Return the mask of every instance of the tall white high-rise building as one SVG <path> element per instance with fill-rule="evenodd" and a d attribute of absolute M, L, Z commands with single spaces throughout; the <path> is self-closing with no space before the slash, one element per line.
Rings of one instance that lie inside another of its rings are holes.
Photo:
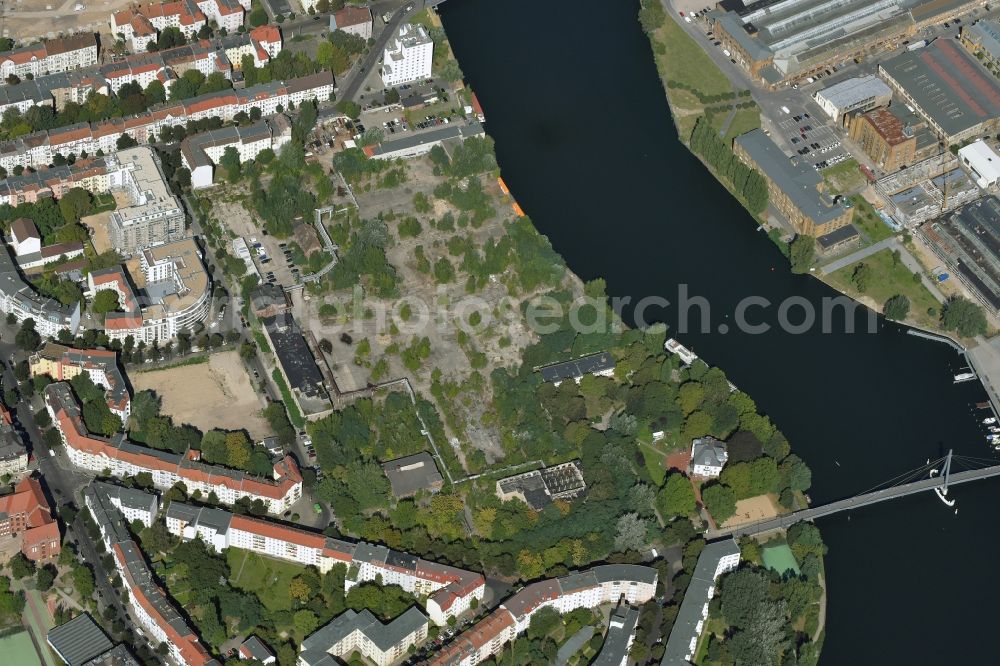
<path fill-rule="evenodd" d="M 381 74 L 385 86 L 390 87 L 409 82 L 430 77 L 433 57 L 433 41 L 423 26 L 406 23 L 402 25 L 396 38 L 388 42 L 384 50 Z"/>

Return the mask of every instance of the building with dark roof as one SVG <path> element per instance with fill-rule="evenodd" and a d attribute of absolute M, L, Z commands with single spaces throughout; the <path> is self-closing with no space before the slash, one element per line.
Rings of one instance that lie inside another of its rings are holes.
<path fill-rule="evenodd" d="M 558 499 L 566 500 L 576 498 L 587 489 L 579 459 L 557 465 L 527 472 L 498 480 L 496 484 L 496 494 L 499 499 L 506 501 L 516 498 L 524 502 L 533 509 L 540 510 Z"/>
<path fill-rule="evenodd" d="M 920 234 L 949 269 L 952 274 L 970 290 L 987 310 L 994 314 L 1000 313 L 1000 200 L 995 196 L 989 196 L 962 207 L 948 217 L 925 223 L 919 229 Z"/>
<path fill-rule="evenodd" d="M 839 228 L 827 234 L 817 237 L 816 241 L 821 253 L 830 253 L 851 245 L 859 245 L 861 238 L 857 228 L 852 224 L 849 225 Z"/>
<path fill-rule="evenodd" d="M 587 570 L 573 572 L 564 577 L 539 581 L 525 586 L 484 619 L 462 633 L 429 660 L 430 666 L 455 666 L 478 663 L 499 652 L 505 645 L 527 629 L 535 612 L 543 608 L 552 608 L 562 615 L 578 608 L 593 608 L 606 603 L 640 605 L 654 598 L 657 582 L 657 570 L 636 564 L 597 565 Z"/>
<path fill-rule="evenodd" d="M 728 454 L 725 442 L 720 441 L 710 436 L 706 436 L 701 438 L 697 438 L 692 441 L 691 460 L 690 464 L 692 474 L 704 477 L 715 478 L 719 476 L 728 459 Z"/>
<path fill-rule="evenodd" d="M 1000 82 L 974 58 L 951 39 L 937 39 L 924 48 L 904 52 L 880 64 L 879 73 L 899 95 L 909 103 L 928 123 L 938 136 L 948 144 L 958 144 L 968 139 L 997 132 L 1000 127 Z"/>
<path fill-rule="evenodd" d="M 337 663 L 331 656 L 347 660 L 356 651 L 378 666 L 388 666 L 402 658 L 411 646 L 418 645 L 427 638 L 428 618 L 415 607 L 410 608 L 387 624 L 382 624 L 367 608 L 359 613 L 349 609 L 320 629 L 303 640 L 298 662 L 300 666 L 324 666 Z"/>
<path fill-rule="evenodd" d="M 322 374 L 301 329 L 290 313 L 286 312 L 262 320 L 264 332 L 278 362 L 278 368 L 301 412 L 308 417 L 317 417 L 330 411 L 332 407 Z"/>
<path fill-rule="evenodd" d="M 275 663 L 277 660 L 274 654 L 264 643 L 261 639 L 254 635 L 249 637 L 239 646 L 238 651 L 241 659 L 246 660 L 254 659 L 260 662 L 266 666 Z"/>
<path fill-rule="evenodd" d="M 36 331 L 44 337 L 54 337 L 62 330 L 66 330 L 75 335 L 80 323 L 80 307 L 78 302 L 73 307 L 65 306 L 55 299 L 45 297 L 36 292 L 33 288 L 22 276 L 17 265 L 6 247 L 0 247 L 0 313 L 13 314 L 19 323 L 29 318 L 34 321 Z"/>
<path fill-rule="evenodd" d="M 46 638 L 48 644 L 68 666 L 82 666 L 94 658 L 111 650 L 113 644 L 91 617 L 88 613 L 82 613 L 71 620 L 50 630 Z"/>
<path fill-rule="evenodd" d="M 734 152 L 744 164 L 758 171 L 768 183 L 769 200 L 789 221 L 797 233 L 814 237 L 826 234 L 851 223 L 854 211 L 846 199 L 839 199 L 826 193 L 823 178 L 813 166 L 794 157 L 790 158 L 760 129 L 755 129 L 735 138 L 733 146 Z"/>
<path fill-rule="evenodd" d="M 466 124 L 454 123 L 439 126 L 425 131 L 410 132 L 402 137 L 387 139 L 376 146 L 365 147 L 366 154 L 372 159 L 390 159 L 414 157 L 429 153 L 434 146 L 461 142 L 468 138 L 483 136 L 485 132 L 481 124 L 474 121 Z"/>
<path fill-rule="evenodd" d="M 715 583 L 719 576 L 736 568 L 740 561 L 740 548 L 732 538 L 707 544 L 700 554 L 690 583 L 685 594 L 667 642 L 661 666 L 684 666 L 693 660 L 698 641 L 708 616 L 708 606 L 715 593 Z"/>
<path fill-rule="evenodd" d="M 615 361 L 610 352 L 600 352 L 570 360 L 539 367 L 538 370 L 542 377 L 543 381 L 553 383 L 556 387 L 563 381 L 571 379 L 578 383 L 583 376 L 588 374 L 609 377 L 614 375 Z"/>
<path fill-rule="evenodd" d="M 110 650 L 95 657 L 84 664 L 84 666 L 141 666 L 139 663 L 124 644 L 119 644 Z"/>
<path fill-rule="evenodd" d="M 639 616 L 639 609 L 629 606 L 623 605 L 618 607 L 610 617 L 608 627 L 601 650 L 595 659 L 591 662 L 591 666 L 626 666 L 630 649 L 634 639 Z"/>
<path fill-rule="evenodd" d="M 443 478 L 438 470 L 433 458 L 428 452 L 423 452 L 383 463 L 382 468 L 389 480 L 394 498 L 410 497 L 420 491 L 437 492 L 443 485 Z"/>

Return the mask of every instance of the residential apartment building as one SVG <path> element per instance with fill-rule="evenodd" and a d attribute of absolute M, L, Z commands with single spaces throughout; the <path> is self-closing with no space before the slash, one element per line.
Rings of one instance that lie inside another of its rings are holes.
<path fill-rule="evenodd" d="M 98 62 L 98 45 L 95 33 L 80 33 L 22 47 L 0 54 L 0 80 L 5 80 L 12 75 L 24 80 L 28 76 L 34 77 L 77 69 L 94 65 Z"/>
<path fill-rule="evenodd" d="M 75 335 L 80 323 L 80 307 L 78 302 L 72 307 L 62 305 L 59 301 L 42 296 L 34 291 L 33 287 L 23 279 L 16 263 L 4 246 L 0 251 L 0 312 L 14 316 L 18 323 L 30 318 L 34 321 L 36 330 L 42 337 L 55 337 L 60 330 L 66 330 Z"/>
<path fill-rule="evenodd" d="M 330 18 L 330 31 L 339 30 L 356 35 L 365 40 L 371 39 L 373 32 L 373 19 L 371 10 L 367 7 L 346 6 L 332 14 Z"/>
<path fill-rule="evenodd" d="M 427 618 L 415 607 L 411 607 L 386 625 L 382 623 L 366 608 L 359 613 L 349 609 L 323 627 L 304 639 L 300 647 L 297 666 L 326 666 L 331 663 L 330 655 L 346 661 L 356 652 L 378 666 L 388 666 L 408 655 L 408 649 L 421 643 L 427 638 Z"/>
<path fill-rule="evenodd" d="M 901 167 L 916 163 L 917 140 L 915 130 L 906 124 L 889 109 L 881 108 L 870 112 L 853 116 L 850 120 L 849 127 L 850 138 L 855 141 L 880 169 L 892 173 Z"/>
<path fill-rule="evenodd" d="M 143 249 L 139 257 L 139 274 L 129 277 L 122 266 L 89 272 L 87 294 L 92 297 L 100 290 L 112 290 L 118 295 L 121 310 L 105 314 L 104 328 L 110 339 L 123 341 L 130 336 L 137 342 L 167 341 L 184 331 L 191 332 L 207 318 L 211 303 L 211 281 L 203 264 L 201 251 L 193 239 L 188 238 Z M 146 296 L 141 304 L 132 286 L 133 282 Z"/>
<path fill-rule="evenodd" d="M 115 209 L 109 214 L 108 231 L 111 245 L 122 254 L 131 255 L 146 247 L 156 244 L 178 240 L 185 232 L 185 215 L 179 200 L 170 190 L 154 150 L 143 145 L 118 152 L 108 158 L 110 189 L 123 191 L 129 199 L 130 205 Z"/>
<path fill-rule="evenodd" d="M 79 374 L 87 374 L 94 384 L 105 389 L 105 396 L 108 408 L 126 424 L 130 416 L 130 396 L 128 387 L 123 374 L 117 365 L 117 353 L 111 350 L 99 349 L 77 349 L 52 342 L 46 342 L 42 348 L 28 358 L 31 377 L 47 376 L 56 381 L 68 381 Z"/>
<path fill-rule="evenodd" d="M 12 537 L 19 542 L 20 550 L 25 557 L 34 562 L 56 559 L 61 551 L 61 537 L 58 524 L 52 513 L 38 479 L 27 476 L 14 487 L 14 492 L 0 497 L 0 537 Z"/>
<path fill-rule="evenodd" d="M 0 476 L 6 476 L 14 480 L 21 478 L 28 471 L 28 454 L 25 445 L 13 424 L 13 419 L 6 407 L 0 404 Z"/>
<path fill-rule="evenodd" d="M 433 57 L 433 42 L 423 25 L 407 23 L 400 26 L 398 35 L 387 43 L 384 50 L 381 77 L 386 88 L 430 77 Z"/>
<path fill-rule="evenodd" d="M 231 122 L 239 112 L 250 114 L 255 107 L 265 116 L 270 116 L 307 101 L 327 101 L 333 93 L 334 83 L 333 75 L 327 71 L 283 82 L 273 82 L 239 90 L 228 90 L 204 95 L 178 102 L 168 102 L 142 114 L 126 118 L 116 118 L 96 123 L 82 123 L 52 130 L 38 132 L 0 143 L 0 167 L 11 173 L 17 166 L 37 168 L 49 165 L 56 154 L 108 153 L 116 152 L 118 139 L 126 134 L 140 144 L 147 143 L 150 138 L 157 138 L 162 128 L 185 124 L 189 121 L 217 117 L 223 122 Z"/>
<path fill-rule="evenodd" d="M 94 482 L 85 489 L 84 496 L 85 504 L 96 522 L 103 542 L 113 558 L 116 570 L 122 579 L 127 602 L 134 616 L 153 644 L 166 644 L 171 661 L 186 666 L 220 666 L 219 662 L 213 659 L 183 615 L 174 606 L 158 583 L 141 550 L 132 537 L 127 520 L 111 497 L 108 484 Z"/>
<path fill-rule="evenodd" d="M 228 148 L 232 147 L 238 154 L 241 163 L 253 160 L 264 150 L 269 149 L 277 153 L 291 139 L 291 124 L 286 116 L 279 114 L 267 120 L 261 120 L 248 126 L 229 126 L 219 129 L 188 136 L 181 143 L 181 157 L 183 166 L 191 172 L 191 182 L 193 190 L 212 186 L 214 179 L 214 168 Z"/>
<path fill-rule="evenodd" d="M 508 599 L 490 615 L 459 635 L 428 661 L 431 666 L 473 666 L 498 653 L 505 645 L 527 629 L 535 612 L 543 608 L 553 608 L 562 615 L 578 608 L 594 608 L 602 604 L 623 602 L 632 605 L 640 605 L 654 598 L 658 574 L 655 569 L 638 565 L 618 564 L 596 566 L 584 571 L 570 573 L 564 577 L 536 582 L 528 585 Z"/>
<path fill-rule="evenodd" d="M 159 32 L 168 27 L 176 27 L 189 40 L 194 39 L 199 31 L 207 24 L 207 19 L 200 7 L 194 0 L 178 0 L 173 2 L 155 3 L 134 6 L 128 9 L 113 13 L 110 20 L 111 33 L 129 44 L 133 51 L 138 52 L 146 51 L 150 43 L 156 41 Z"/>
<path fill-rule="evenodd" d="M 608 628 L 601 651 L 591 663 L 591 666 L 627 666 L 630 649 L 634 641 L 639 615 L 639 610 L 633 607 L 622 605 L 610 616 Z"/>
<path fill-rule="evenodd" d="M 786 156 L 761 129 L 756 129 L 735 138 L 733 146 L 734 153 L 745 164 L 761 173 L 768 184 L 769 200 L 789 221 L 797 233 L 814 237 L 823 236 L 851 223 L 853 216 L 853 210 L 846 201 L 831 196 L 824 192 L 824 182 L 818 171 L 809 164 Z"/>
<path fill-rule="evenodd" d="M 707 544 L 700 554 L 692 578 L 685 594 L 667 642 L 660 666 L 675 666 L 693 661 L 698 641 L 708 617 L 709 604 L 715 593 L 715 583 L 719 576 L 738 567 L 740 560 L 740 550 L 735 540 L 731 538 Z"/>
<path fill-rule="evenodd" d="M 151 527 L 156 518 L 159 510 L 159 504 L 157 495 L 133 488 L 129 488 L 95 480 L 90 483 L 95 490 L 101 492 L 108 502 L 116 508 L 130 525 L 135 521 L 139 521 L 146 527 Z"/>
<path fill-rule="evenodd" d="M 200 538 L 219 552 L 230 546 L 316 568 L 324 574 L 339 563 L 349 568 L 344 591 L 362 583 L 380 580 L 385 585 L 397 585 L 416 596 L 428 596 L 426 607 L 431 620 L 440 625 L 446 624 L 449 617 L 460 615 L 471 608 L 474 599 L 481 600 L 485 589 L 485 580 L 481 574 L 424 560 L 383 546 L 364 542 L 350 543 L 305 530 L 248 516 L 236 515 L 221 509 L 171 502 L 167 510 L 166 521 L 169 532 L 186 539 Z"/>
<path fill-rule="evenodd" d="M 128 441 L 120 434 L 111 439 L 101 438 L 88 432 L 83 422 L 79 406 L 68 384 L 58 381 L 45 388 L 46 408 L 59 432 L 69 458 L 75 466 L 92 471 L 109 470 L 115 477 L 132 476 L 145 472 L 150 473 L 157 488 L 168 489 L 178 482 L 183 482 L 191 494 L 197 490 L 206 497 L 213 492 L 223 504 L 233 504 L 239 499 L 261 500 L 271 513 L 279 514 L 289 509 L 302 495 L 302 477 L 294 460 L 288 456 L 275 464 L 272 478 L 257 477 L 241 471 L 203 463 L 186 456 L 139 446 Z"/>
<path fill-rule="evenodd" d="M 15 259 L 19 267 L 23 270 L 43 266 L 50 263 L 83 255 L 85 246 L 80 242 L 59 243 L 47 246 L 41 246 L 42 236 L 32 220 L 25 218 L 17 218 L 11 224 L 11 239 L 10 246 L 15 250 Z"/>

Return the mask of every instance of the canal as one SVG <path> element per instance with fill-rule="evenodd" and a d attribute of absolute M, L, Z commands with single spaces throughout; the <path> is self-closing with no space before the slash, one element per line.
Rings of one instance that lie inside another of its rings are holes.
<path fill-rule="evenodd" d="M 584 280 L 605 277 L 610 296 L 661 296 L 677 304 L 681 286 L 710 304 L 710 329 L 678 333 L 679 309 L 672 305 L 657 312 L 673 333 L 710 363 L 719 366 L 774 420 L 814 472 L 812 500 L 822 502 L 853 495 L 944 454 L 949 448 L 967 456 L 990 457 L 974 403 L 987 399 L 979 383 L 952 384 L 962 362 L 950 347 L 909 336 L 901 326 L 879 320 L 876 332 L 847 333 L 843 316 L 831 332 L 793 334 L 778 327 L 777 305 L 795 297 L 817 308 L 837 294 L 814 278 L 789 274 L 785 260 L 751 219 L 678 140 L 647 40 L 636 21 L 637 1 L 557 0 L 449 0 L 439 10 L 466 77 L 483 104 L 505 181 L 538 228 Z M 1000 588 L 1000 572 L 992 560 L 1000 545 L 992 513 L 1000 487 L 1000 479 L 956 487 L 957 515 L 931 495 L 913 497 L 820 521 L 830 552 L 826 562 L 830 593 L 823 665 L 956 663 L 996 663 L 999 640 L 995 627 L 993 592 Z M 733 324 L 737 303 L 750 296 L 766 298 L 774 307 L 754 310 L 754 321 L 773 325 L 767 333 L 739 332 Z M 865 316 L 854 317 L 863 332 Z"/>

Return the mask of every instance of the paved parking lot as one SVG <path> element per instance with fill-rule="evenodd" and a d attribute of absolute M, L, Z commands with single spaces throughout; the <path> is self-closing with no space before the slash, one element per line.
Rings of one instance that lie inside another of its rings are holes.
<path fill-rule="evenodd" d="M 784 137 L 789 143 L 793 151 L 815 166 L 822 168 L 833 165 L 845 159 L 845 151 L 837 134 L 831 127 L 820 123 L 824 121 L 806 110 L 789 116 L 777 123 Z"/>

